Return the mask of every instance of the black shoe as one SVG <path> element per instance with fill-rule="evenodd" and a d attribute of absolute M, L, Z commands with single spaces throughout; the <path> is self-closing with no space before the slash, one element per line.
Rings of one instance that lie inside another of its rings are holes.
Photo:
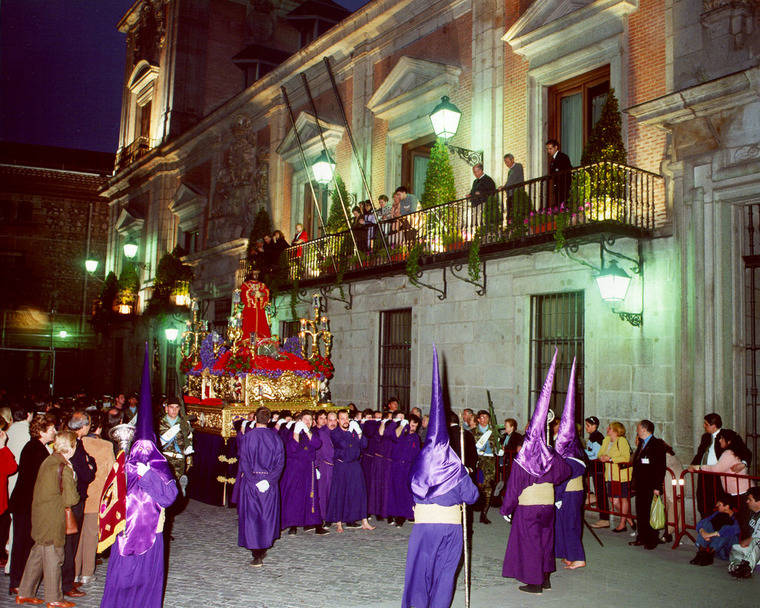
<path fill-rule="evenodd" d="M 543 590 L 551 590 L 550 573 L 545 573 L 544 576 L 544 580 L 541 586 Z"/>
<path fill-rule="evenodd" d="M 693 565 L 702 565 L 702 563 L 704 556 L 704 550 L 700 548 L 696 554 L 690 561 L 689 563 Z"/>
<path fill-rule="evenodd" d="M 395 521 L 398 528 L 402 527 L 405 521 L 405 518 L 403 517 L 397 517 Z"/>
<path fill-rule="evenodd" d="M 331 533 L 321 525 L 316 527 L 315 532 L 316 535 L 328 535 Z"/>
<path fill-rule="evenodd" d="M 305 530 L 303 531 L 308 531 L 315 530 L 316 528 L 316 526 L 307 526 L 303 528 Z"/>
<path fill-rule="evenodd" d="M 629 546 L 644 546 L 644 542 L 637 539 L 638 540 L 630 541 L 628 542 Z"/>
<path fill-rule="evenodd" d="M 635 521 L 630 524 L 632 530 L 635 531 L 637 530 L 637 526 Z"/>
<path fill-rule="evenodd" d="M 297 532 L 297 528 L 298 527 L 294 526 L 290 528 L 288 534 L 291 535 L 295 535 Z"/>
<path fill-rule="evenodd" d="M 490 524 L 491 522 L 487 517 L 486 513 L 484 512 L 482 512 L 479 519 L 480 523 L 486 524 Z"/>
<path fill-rule="evenodd" d="M 644 547 L 647 550 L 653 550 L 657 548 L 658 544 L 645 544 Z"/>
<path fill-rule="evenodd" d="M 523 592 L 535 594 L 540 594 L 543 592 L 542 585 L 528 584 L 518 587 L 519 590 Z"/>
<path fill-rule="evenodd" d="M 615 533 L 623 533 L 627 532 L 627 527 L 625 527 L 621 529 L 617 528 L 612 529 L 612 532 Z"/>
<path fill-rule="evenodd" d="M 386 521 L 387 521 L 388 524 L 395 525 L 395 523 L 394 518 L 390 517 L 388 517 Z"/>
<path fill-rule="evenodd" d="M 261 556 L 257 555 L 256 557 L 255 555 L 250 564 L 253 567 L 262 567 L 263 565 L 263 560 Z"/>
<path fill-rule="evenodd" d="M 662 544 L 669 544 L 673 542 L 673 538 L 672 534 L 668 533 L 667 533 L 658 541 Z"/>

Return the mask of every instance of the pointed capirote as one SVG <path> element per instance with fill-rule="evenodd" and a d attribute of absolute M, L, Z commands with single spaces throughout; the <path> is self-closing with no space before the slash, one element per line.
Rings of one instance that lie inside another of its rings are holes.
<path fill-rule="evenodd" d="M 575 389 L 576 359 L 574 358 L 571 371 L 566 397 L 556 441 L 555 442 L 555 452 L 560 456 L 564 458 L 580 456 L 577 434 L 575 426 Z"/>

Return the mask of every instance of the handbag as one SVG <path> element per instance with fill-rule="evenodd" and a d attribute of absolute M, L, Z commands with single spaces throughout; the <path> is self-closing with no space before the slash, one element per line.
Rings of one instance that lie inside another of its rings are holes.
<path fill-rule="evenodd" d="M 650 511 L 650 526 L 655 530 L 659 530 L 665 528 L 665 510 L 664 503 L 661 496 L 655 496 L 652 501 Z"/>
<path fill-rule="evenodd" d="M 79 530 L 77 522 L 71 507 L 64 507 L 65 527 L 65 535 L 75 534 L 79 532 Z M 63 494 L 63 486 L 62 475 L 65 464 L 59 464 L 58 473 L 59 489 L 62 496 Z"/>

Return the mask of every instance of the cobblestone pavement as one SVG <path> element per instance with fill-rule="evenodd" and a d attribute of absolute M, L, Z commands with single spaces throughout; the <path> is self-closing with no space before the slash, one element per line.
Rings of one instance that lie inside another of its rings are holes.
<path fill-rule="evenodd" d="M 268 553 L 263 569 L 250 568 L 250 553 L 237 546 L 236 511 L 191 502 L 175 521 L 165 602 L 165 608 L 399 608 L 410 523 L 398 529 L 381 522 L 375 531 L 348 530 L 345 534 L 319 537 L 309 532 L 281 538 Z M 673 551 L 663 546 L 652 552 L 626 545 L 630 537 L 601 531 L 604 549 L 587 533 L 584 538 L 589 567 L 573 572 L 561 571 L 552 576 L 553 589 L 539 596 L 528 596 L 517 591 L 518 582 L 501 578 L 501 568 L 509 526 L 494 513 L 492 526 L 475 523 L 473 546 L 472 608 L 534 605 L 572 608 L 609 603 L 623 607 L 643 605 L 661 606 L 750 608 L 759 605 L 760 575 L 749 581 L 735 581 L 726 573 L 724 562 L 704 569 L 687 564 L 694 553 L 690 542 Z M 99 566 L 96 582 L 87 588 L 88 596 L 76 601 L 81 608 L 97 608 L 100 600 L 106 564 Z M 460 574 L 454 608 L 464 607 L 463 578 Z M 16 605 L 4 592 L 0 599 L 0 606 Z"/>

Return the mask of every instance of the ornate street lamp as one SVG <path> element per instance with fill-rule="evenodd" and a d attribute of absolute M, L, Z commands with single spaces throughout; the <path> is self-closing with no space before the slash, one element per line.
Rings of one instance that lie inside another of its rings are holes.
<path fill-rule="evenodd" d="M 595 278 L 601 296 L 604 301 L 614 305 L 624 301 L 631 281 L 631 277 L 619 267 L 618 263 L 614 260 L 610 260 L 607 264 Z"/>
<path fill-rule="evenodd" d="M 448 96 L 443 96 L 440 103 L 435 107 L 429 116 L 436 136 L 441 138 L 448 149 L 471 166 L 483 163 L 483 152 L 468 149 L 455 146 L 449 144 L 448 140 L 456 134 L 462 113 L 450 100 Z"/>
<path fill-rule="evenodd" d="M 93 274 L 97 269 L 98 265 L 98 261 L 93 259 L 87 259 L 85 262 L 85 267 L 88 273 Z"/>
<path fill-rule="evenodd" d="M 134 259 L 138 251 L 138 247 L 136 243 L 132 242 L 128 242 L 124 244 L 123 249 L 124 255 L 130 260 Z"/>
<path fill-rule="evenodd" d="M 167 341 L 174 343 L 174 342 L 178 336 L 178 329 L 173 327 L 167 327 L 164 331 Z"/>
<path fill-rule="evenodd" d="M 314 177 L 317 182 L 323 186 L 329 184 L 332 180 L 336 164 L 325 150 L 323 150 L 312 166 Z"/>

